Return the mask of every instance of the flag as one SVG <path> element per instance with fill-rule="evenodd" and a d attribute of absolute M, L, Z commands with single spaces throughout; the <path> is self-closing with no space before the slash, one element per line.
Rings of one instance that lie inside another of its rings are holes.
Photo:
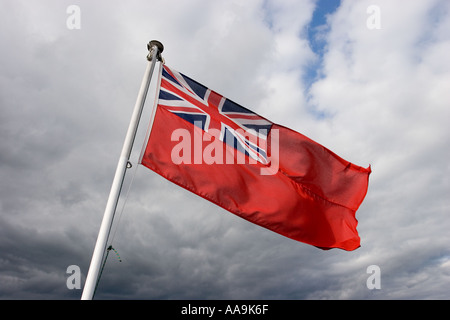
<path fill-rule="evenodd" d="M 141 159 L 142 164 L 170 181 L 248 221 L 292 239 L 324 249 L 339 248 L 350 251 L 360 247 L 360 238 L 356 229 L 358 222 L 355 215 L 367 192 L 371 167 L 364 168 L 348 162 L 323 146 L 297 132 L 268 120 L 232 101 L 172 68 L 163 65 L 160 72 L 158 98 L 152 128 Z"/>

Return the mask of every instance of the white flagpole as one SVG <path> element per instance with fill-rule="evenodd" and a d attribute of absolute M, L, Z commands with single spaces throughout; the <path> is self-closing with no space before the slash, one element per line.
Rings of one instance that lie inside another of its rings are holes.
<path fill-rule="evenodd" d="M 81 299 L 84 300 L 91 300 L 94 294 L 105 250 L 106 250 L 108 237 L 110 232 L 121 189 L 137 130 L 153 72 L 156 62 L 161 59 L 160 53 L 165 49 L 159 41 L 153 40 L 147 45 L 149 52 L 147 58 L 148 62 L 134 109 L 117 167 L 103 218 L 94 250 Z"/>

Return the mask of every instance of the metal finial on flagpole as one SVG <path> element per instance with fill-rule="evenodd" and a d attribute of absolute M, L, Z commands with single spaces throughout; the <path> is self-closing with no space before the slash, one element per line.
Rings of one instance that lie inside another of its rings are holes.
<path fill-rule="evenodd" d="M 141 85 L 128 129 L 113 181 L 102 221 L 95 246 L 81 299 L 84 300 L 90 300 L 93 298 L 97 281 L 98 280 L 103 258 L 107 247 L 107 243 L 119 198 L 121 189 L 129 161 L 139 122 L 143 109 L 150 83 L 152 74 L 157 61 L 162 61 L 161 53 L 165 47 L 158 41 L 154 40 L 147 45 L 149 52 L 147 57 L 148 63 Z"/>
<path fill-rule="evenodd" d="M 164 51 L 164 47 L 162 43 L 156 40 L 151 40 L 147 45 L 148 51 L 149 49 L 149 53 L 147 57 L 147 58 L 150 62 L 152 59 L 152 51 L 155 46 L 157 49 L 157 53 L 156 57 L 158 61 L 162 61 L 161 53 Z"/>

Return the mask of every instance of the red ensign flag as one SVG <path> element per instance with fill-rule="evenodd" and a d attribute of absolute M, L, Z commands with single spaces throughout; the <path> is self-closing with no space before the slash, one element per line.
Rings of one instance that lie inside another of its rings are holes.
<path fill-rule="evenodd" d="M 162 69 L 158 102 L 149 139 L 142 160 L 142 164 L 176 184 L 251 222 L 290 238 L 325 249 L 334 248 L 353 250 L 360 246 L 355 215 L 367 192 L 370 169 L 357 166 L 341 158 L 326 148 L 303 135 L 290 129 L 273 123 L 211 90 L 188 77 L 164 65 Z"/>

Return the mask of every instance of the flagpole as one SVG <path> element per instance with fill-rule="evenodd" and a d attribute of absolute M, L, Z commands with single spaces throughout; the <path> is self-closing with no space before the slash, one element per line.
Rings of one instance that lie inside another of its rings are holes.
<path fill-rule="evenodd" d="M 122 150 L 118 163 L 108 199 L 103 218 L 94 250 L 81 299 L 84 300 L 91 300 L 93 297 L 105 250 L 106 250 L 108 237 L 110 232 L 122 185 L 135 138 L 139 122 L 152 76 L 157 60 L 161 60 L 161 52 L 165 49 L 159 41 L 153 40 L 147 46 L 149 53 L 147 57 L 148 62 L 131 119 Z"/>

